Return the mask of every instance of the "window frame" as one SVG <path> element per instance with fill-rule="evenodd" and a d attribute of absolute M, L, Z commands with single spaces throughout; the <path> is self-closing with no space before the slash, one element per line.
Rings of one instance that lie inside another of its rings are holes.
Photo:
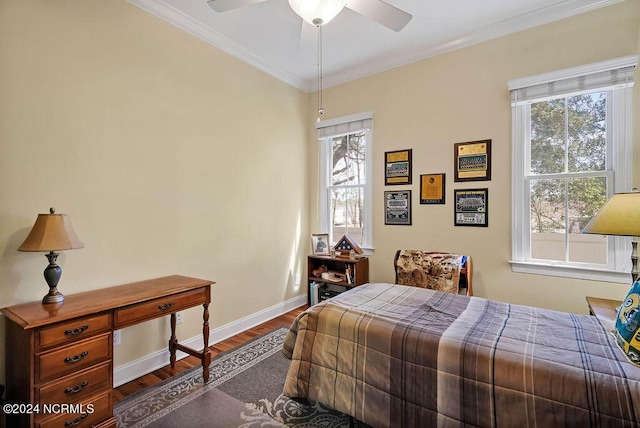
<path fill-rule="evenodd" d="M 608 265 L 586 263 L 532 259 L 530 251 L 531 238 L 530 227 L 530 177 L 546 178 L 546 176 L 525 175 L 530 171 L 530 105 L 532 101 L 518 102 L 516 98 L 512 105 L 512 258 L 509 262 L 514 272 L 623 283 L 628 283 L 631 269 L 631 239 L 627 237 L 608 237 Z M 629 191 L 632 185 L 632 158 L 633 154 L 632 123 L 632 102 L 633 80 L 622 87 L 606 88 L 590 88 L 582 93 L 588 93 L 600 91 L 607 92 L 607 169 L 600 175 L 607 175 L 608 182 L 613 184 L 608 190 L 608 198 L 613 193 Z M 638 61 L 637 54 L 625 57 L 515 80 L 509 82 L 509 89 L 513 91 L 523 88 L 628 67 L 634 67 Z M 577 95 L 580 91 L 571 91 L 557 96 L 549 96 L 548 99 Z M 566 178 L 573 175 L 570 173 L 562 173 Z"/>
<path fill-rule="evenodd" d="M 315 126 L 318 130 L 319 158 L 318 202 L 319 220 L 321 231 L 329 234 L 331 247 L 343 236 L 333 236 L 331 224 L 331 214 L 330 193 L 333 186 L 331 182 L 332 138 L 361 132 L 365 132 L 365 182 L 363 186 L 363 212 L 364 222 L 361 248 L 369 253 L 373 252 L 373 208 L 372 193 L 373 181 L 372 177 L 373 171 L 373 114 L 369 112 L 361 113 L 318 122 Z M 329 128 L 334 130 L 326 135 L 319 130 Z M 345 187 L 361 187 L 359 186 L 349 185 Z"/>

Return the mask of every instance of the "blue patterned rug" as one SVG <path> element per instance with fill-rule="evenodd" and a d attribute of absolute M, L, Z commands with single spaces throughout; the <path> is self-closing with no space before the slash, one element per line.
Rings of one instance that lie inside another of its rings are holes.
<path fill-rule="evenodd" d="M 210 366 L 210 379 L 207 385 L 203 384 L 201 367 L 196 367 L 132 395 L 117 403 L 114 408 L 119 428 L 164 427 L 224 428 L 243 427 L 302 427 L 345 428 L 351 426 L 349 417 L 317 403 L 302 404 L 281 394 L 290 361 L 280 351 L 288 329 L 282 326 L 233 350 L 216 356 Z"/>

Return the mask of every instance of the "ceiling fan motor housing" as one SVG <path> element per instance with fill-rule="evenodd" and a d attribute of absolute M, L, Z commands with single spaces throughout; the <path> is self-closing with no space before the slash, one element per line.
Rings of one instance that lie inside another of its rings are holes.
<path fill-rule="evenodd" d="M 289 0 L 289 4 L 296 14 L 297 14 L 307 22 L 315 26 L 319 26 L 327 23 L 333 19 L 346 5 L 346 0 Z"/>

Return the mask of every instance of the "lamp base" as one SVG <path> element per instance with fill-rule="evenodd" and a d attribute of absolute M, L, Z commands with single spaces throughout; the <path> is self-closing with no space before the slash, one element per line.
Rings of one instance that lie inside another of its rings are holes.
<path fill-rule="evenodd" d="M 62 293 L 58 292 L 56 288 L 54 288 L 49 290 L 49 293 L 46 294 L 42 300 L 43 305 L 44 304 L 53 304 L 62 303 L 64 300 L 64 296 Z"/>
<path fill-rule="evenodd" d="M 44 276 L 49 288 L 49 292 L 44 297 L 42 301 L 43 304 L 53 304 L 62 303 L 64 300 L 64 295 L 57 290 L 57 285 L 61 276 L 62 270 L 60 266 L 55 263 L 59 254 L 52 251 L 45 255 L 49 261 L 49 265 L 44 269 Z"/>

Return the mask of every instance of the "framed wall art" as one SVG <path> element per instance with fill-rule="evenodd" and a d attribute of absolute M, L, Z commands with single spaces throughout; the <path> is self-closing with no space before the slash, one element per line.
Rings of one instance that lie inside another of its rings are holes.
<path fill-rule="evenodd" d="M 411 225 L 411 190 L 406 190 L 402 191 L 384 191 L 385 215 L 385 225 Z"/>
<path fill-rule="evenodd" d="M 312 234 L 312 251 L 313 255 L 330 255 L 329 234 L 325 233 L 326 234 Z"/>
<path fill-rule="evenodd" d="M 397 185 L 412 184 L 412 148 L 404 150 L 385 152 L 385 185 Z"/>
<path fill-rule="evenodd" d="M 491 180 L 491 140 L 482 140 L 478 141 L 458 143 L 454 144 L 455 173 L 454 182 L 472 181 L 486 181 Z"/>
<path fill-rule="evenodd" d="M 428 174 L 420 175 L 420 204 L 445 204 L 445 179 L 446 175 L 442 172 L 437 174 Z"/>
<path fill-rule="evenodd" d="M 488 227 L 488 188 L 480 189 L 454 189 L 454 226 L 469 226 Z"/>

